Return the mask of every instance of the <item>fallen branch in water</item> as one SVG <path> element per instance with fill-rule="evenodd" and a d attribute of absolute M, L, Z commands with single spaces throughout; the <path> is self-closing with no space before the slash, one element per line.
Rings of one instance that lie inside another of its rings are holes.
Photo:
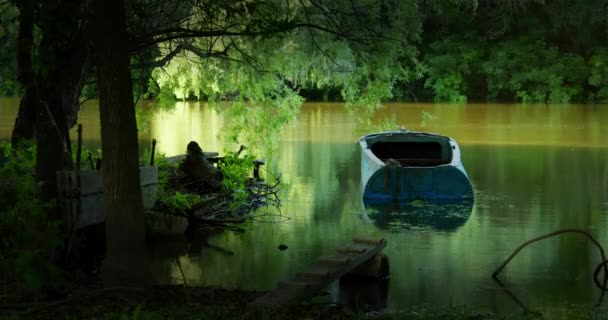
<path fill-rule="evenodd" d="M 601 261 L 596 268 L 594 272 L 594 283 L 602 292 L 596 305 L 600 304 L 606 291 L 608 291 L 608 260 L 606 257 L 605 252 L 601 244 L 588 232 L 584 230 L 571 228 L 573 229 L 561 229 L 529 240 L 523 243 L 515 249 L 507 259 L 493 272 L 492 276 L 502 287 L 502 284 L 498 278 L 498 275 L 519 252 L 530 244 L 552 237 L 568 233 L 582 234 L 594 244 L 598 248 L 601 257 Z M 599 274 L 602 268 L 604 271 L 604 278 L 602 283 L 599 278 Z"/>
<path fill-rule="evenodd" d="M 231 224 L 239 224 L 255 217 L 253 213 L 257 210 L 263 207 L 273 207 L 280 208 L 281 204 L 278 194 L 280 182 L 280 177 L 272 184 L 266 183 L 265 181 L 257 179 L 251 179 L 246 183 L 245 188 L 246 198 L 239 201 L 235 200 L 232 193 L 219 191 L 211 193 L 209 189 L 205 188 L 204 184 L 199 184 L 200 181 L 182 183 L 182 179 L 178 171 L 173 170 L 170 175 L 169 181 L 167 187 L 171 193 L 180 193 L 188 195 L 197 195 L 201 197 L 200 201 L 191 205 L 188 209 L 182 210 L 176 210 L 168 205 L 159 202 L 154 209 L 154 211 L 187 219 L 190 225 L 195 227 L 202 226 L 221 228 L 240 232 L 242 229 L 231 226 Z"/>

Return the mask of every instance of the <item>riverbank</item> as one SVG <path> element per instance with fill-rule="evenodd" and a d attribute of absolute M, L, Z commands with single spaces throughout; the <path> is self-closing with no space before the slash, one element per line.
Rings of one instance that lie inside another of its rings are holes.
<path fill-rule="evenodd" d="M 345 306 L 321 304 L 304 304 L 289 306 L 279 306 L 270 308 L 248 307 L 248 303 L 265 293 L 261 291 L 243 291 L 214 288 L 174 286 L 158 286 L 146 291 L 130 288 L 104 288 L 94 286 L 76 290 L 61 300 L 26 304 L 1 305 L 0 318 L 17 320 L 26 319 L 55 320 L 70 319 L 94 319 L 98 320 L 123 319 L 257 319 L 422 319 L 500 319 L 494 315 L 476 313 L 465 308 L 452 308 L 427 310 L 421 309 L 407 312 L 389 313 L 374 311 L 359 310 Z"/>

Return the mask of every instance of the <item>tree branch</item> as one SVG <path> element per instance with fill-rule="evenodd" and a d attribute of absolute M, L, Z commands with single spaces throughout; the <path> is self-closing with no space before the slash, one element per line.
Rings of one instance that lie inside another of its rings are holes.
<path fill-rule="evenodd" d="M 229 47 L 227 47 L 223 50 L 219 51 L 210 49 L 208 50 L 202 50 L 191 44 L 187 43 L 180 43 L 176 48 L 172 49 L 169 53 L 165 55 L 160 59 L 155 61 L 147 62 L 142 61 L 141 63 L 131 65 L 131 69 L 149 69 L 159 67 L 163 67 L 179 54 L 185 51 L 189 51 L 201 58 L 223 58 L 227 60 Z"/>
<path fill-rule="evenodd" d="M 267 29 L 253 31 L 247 28 L 240 31 L 232 31 L 225 29 L 219 29 L 197 30 L 180 27 L 169 28 L 157 31 L 143 36 L 133 41 L 134 44 L 130 51 L 138 51 L 144 48 L 152 46 L 163 42 L 167 42 L 172 40 L 194 38 L 205 38 L 229 36 L 236 37 L 248 37 L 265 36 L 287 32 L 302 28 L 314 29 L 330 34 L 341 35 L 334 30 L 318 25 L 310 23 L 294 22 L 284 21 L 278 22 Z"/>

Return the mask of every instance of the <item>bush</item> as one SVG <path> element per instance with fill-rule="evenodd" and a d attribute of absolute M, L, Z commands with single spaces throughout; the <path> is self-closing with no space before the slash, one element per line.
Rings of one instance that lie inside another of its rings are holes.
<path fill-rule="evenodd" d="M 589 60 L 588 67 L 590 70 L 589 78 L 587 80 L 589 85 L 595 89 L 595 93 L 590 95 L 588 98 L 590 100 L 603 102 L 608 101 L 608 49 L 602 49 L 600 50 L 596 50 Z"/>
<path fill-rule="evenodd" d="M 580 100 L 583 96 L 583 90 L 588 72 L 585 60 L 579 55 L 559 52 L 557 48 L 549 46 L 542 41 L 536 41 L 529 39 L 504 40 L 496 46 L 482 64 L 483 75 L 487 78 L 489 95 L 492 99 L 502 92 L 507 92 L 519 100 L 525 102 L 542 102 L 565 103 L 574 100 Z"/>
<path fill-rule="evenodd" d="M 36 197 L 36 189 L 33 174 L 35 159 L 35 147 L 28 147 L 23 150 L 15 150 L 8 144 L 1 144 L 0 149 L 0 235 L 0 273 L 5 281 L 17 281 L 24 284 L 29 289 L 38 290 L 43 286 L 57 280 L 59 276 L 59 268 L 52 263 L 54 257 L 61 244 L 60 222 L 50 220 L 46 211 L 54 204 L 50 203 L 41 203 Z"/>
<path fill-rule="evenodd" d="M 467 96 L 468 84 L 472 78 L 477 76 L 480 71 L 477 68 L 479 61 L 483 59 L 484 54 L 485 40 L 481 37 L 474 35 L 466 35 L 461 38 L 457 37 L 447 38 L 430 44 L 429 52 L 425 56 L 425 63 L 427 67 L 425 87 L 432 89 L 435 96 L 434 101 L 463 102 L 467 102 Z"/>
<path fill-rule="evenodd" d="M 242 206 L 249 196 L 246 185 L 254 166 L 253 161 L 255 157 L 251 155 L 246 155 L 241 158 L 240 159 L 238 153 L 232 152 L 228 152 L 222 161 L 218 163 L 218 167 L 221 171 L 223 175 L 222 187 L 223 191 L 232 195 L 234 201 L 229 205 L 234 213 L 237 209 Z"/>

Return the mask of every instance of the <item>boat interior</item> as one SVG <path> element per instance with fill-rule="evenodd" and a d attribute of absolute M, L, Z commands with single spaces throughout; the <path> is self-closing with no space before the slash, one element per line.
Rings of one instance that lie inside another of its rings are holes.
<path fill-rule="evenodd" d="M 403 166 L 426 167 L 447 164 L 451 163 L 452 153 L 448 143 L 447 147 L 442 145 L 442 143 L 434 141 L 417 142 L 409 141 L 401 141 L 397 142 L 393 141 L 388 142 L 384 141 L 377 141 L 371 145 L 370 149 L 375 156 L 385 163 L 392 161 L 396 161 Z"/>

